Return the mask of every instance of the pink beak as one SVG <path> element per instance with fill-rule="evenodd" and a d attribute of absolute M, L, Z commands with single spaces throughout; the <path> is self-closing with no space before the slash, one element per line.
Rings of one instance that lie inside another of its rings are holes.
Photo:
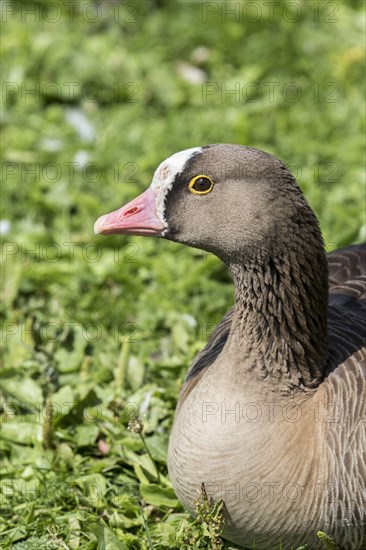
<path fill-rule="evenodd" d="M 156 209 L 156 190 L 149 187 L 146 191 L 128 203 L 117 210 L 99 217 L 94 226 L 94 233 L 103 235 L 114 234 L 143 235 L 161 236 L 163 231 L 166 229 L 166 225 L 159 219 Z"/>

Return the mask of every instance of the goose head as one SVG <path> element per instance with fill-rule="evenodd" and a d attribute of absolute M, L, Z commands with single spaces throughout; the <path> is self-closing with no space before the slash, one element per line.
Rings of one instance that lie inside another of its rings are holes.
<path fill-rule="evenodd" d="M 193 148 L 176 153 L 161 163 L 155 172 L 150 187 L 137 198 L 115 211 L 100 217 L 95 224 L 95 234 L 121 234 L 157 236 L 188 245 L 213 253 L 229 265 L 236 262 L 239 257 L 241 262 L 265 261 L 285 246 L 301 249 L 305 225 L 308 238 L 317 240 L 318 246 L 322 242 L 317 222 L 295 180 L 283 164 L 271 155 L 253 148 L 236 145 L 219 144 Z"/>

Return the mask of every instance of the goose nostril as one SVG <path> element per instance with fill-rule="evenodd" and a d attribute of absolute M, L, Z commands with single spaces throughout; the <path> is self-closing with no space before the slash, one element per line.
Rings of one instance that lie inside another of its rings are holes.
<path fill-rule="evenodd" d="M 138 207 L 134 207 L 132 208 L 126 212 L 124 213 L 124 217 L 132 215 L 136 213 L 139 209 Z"/>

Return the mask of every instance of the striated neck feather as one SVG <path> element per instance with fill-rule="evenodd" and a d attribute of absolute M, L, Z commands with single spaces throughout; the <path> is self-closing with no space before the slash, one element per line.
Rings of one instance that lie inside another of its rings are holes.
<path fill-rule="evenodd" d="M 323 378 L 327 356 L 327 262 L 320 237 L 316 246 L 310 246 L 309 242 L 297 243 L 297 247 L 288 248 L 281 254 L 277 254 L 264 261 L 259 258 L 249 264 L 232 262 L 229 266 L 235 283 L 235 308 L 232 326 L 228 341 L 228 347 L 234 346 L 241 363 L 248 369 L 255 372 L 261 379 L 266 379 L 277 388 L 282 392 L 290 392 L 296 389 L 304 390 L 317 387 Z"/>

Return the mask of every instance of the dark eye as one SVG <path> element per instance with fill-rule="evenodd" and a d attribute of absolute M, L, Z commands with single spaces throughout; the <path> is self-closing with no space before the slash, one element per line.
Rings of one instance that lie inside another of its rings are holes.
<path fill-rule="evenodd" d="M 205 194 L 209 193 L 212 189 L 214 184 L 212 180 L 212 179 L 207 176 L 203 175 L 198 175 L 191 180 L 189 184 L 189 188 L 192 193 L 197 194 Z"/>

